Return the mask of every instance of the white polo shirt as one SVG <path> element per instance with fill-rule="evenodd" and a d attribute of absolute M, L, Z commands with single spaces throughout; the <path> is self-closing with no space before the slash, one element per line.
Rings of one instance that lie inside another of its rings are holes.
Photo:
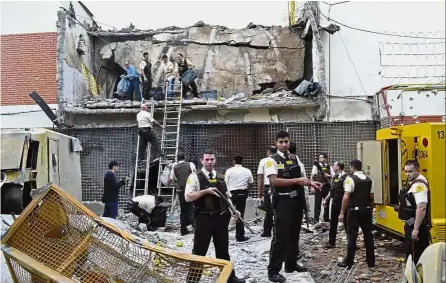
<path fill-rule="evenodd" d="M 237 164 L 233 167 L 227 169 L 225 176 L 225 180 L 228 190 L 228 191 L 241 190 L 247 190 L 248 188 L 248 184 L 250 184 L 254 183 L 253 176 L 251 170 L 242 166 Z"/>
<path fill-rule="evenodd" d="M 311 175 L 317 175 L 319 172 L 319 170 L 316 165 L 313 165 Z M 330 175 L 333 177 L 335 174 L 333 167 L 329 165 L 330 169 Z M 319 163 L 322 168 L 324 166 L 320 163 Z"/>
<path fill-rule="evenodd" d="M 138 196 L 132 199 L 132 201 L 137 202 L 139 203 L 139 207 L 143 209 L 149 213 L 151 213 L 155 207 L 155 197 L 152 195 L 140 195 L 142 196 Z"/>
<path fill-rule="evenodd" d="M 416 204 L 418 205 L 421 203 L 428 203 L 428 189 L 425 184 L 419 183 L 414 183 L 410 188 L 408 192 L 413 194 Z M 424 181 L 427 183 L 428 183 L 427 179 L 422 175 L 421 174 L 415 179 L 417 180 L 419 179 Z"/>
<path fill-rule="evenodd" d="M 180 162 L 174 164 L 170 173 L 170 177 L 168 177 L 172 180 L 176 180 L 175 171 L 173 169 L 175 166 L 184 162 L 186 161 L 184 160 L 183 160 L 179 161 Z M 191 172 L 194 173 L 196 172 L 196 167 L 194 163 L 190 162 L 189 161 Z"/>
<path fill-rule="evenodd" d="M 347 192 L 353 193 L 355 188 L 355 184 L 353 178 L 352 178 L 349 176 L 347 176 L 344 182 L 344 191 Z M 359 179 L 364 180 L 365 180 L 367 176 L 361 171 L 355 171 L 353 175 L 358 177 Z M 372 187 L 370 193 L 374 193 L 374 184 L 373 180 L 369 177 L 371 179 L 372 183 Z"/>
<path fill-rule="evenodd" d="M 257 172 L 257 175 L 263 175 L 263 181 L 264 185 L 270 185 L 269 178 L 266 176 L 265 171 L 266 167 L 265 169 L 266 162 L 268 159 L 268 157 L 261 159 L 261 162 L 260 160 Z"/>

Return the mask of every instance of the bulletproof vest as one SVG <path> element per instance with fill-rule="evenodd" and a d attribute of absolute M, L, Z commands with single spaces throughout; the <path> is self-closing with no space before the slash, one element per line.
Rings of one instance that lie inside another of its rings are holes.
<path fill-rule="evenodd" d="M 399 205 L 398 215 L 399 219 L 404 220 L 408 220 L 412 218 L 415 218 L 417 205 L 413 194 L 412 192 L 408 193 L 411 186 L 417 183 L 421 183 L 425 185 L 428 189 L 428 201 L 426 209 L 426 213 L 425 217 L 423 221 L 424 224 L 430 227 L 431 226 L 430 203 L 430 189 L 428 183 L 423 180 L 418 179 L 408 184 L 407 188 L 405 188 L 400 192 L 399 199 Z"/>
<path fill-rule="evenodd" d="M 143 72 L 144 70 L 144 73 L 147 78 L 151 77 L 151 72 L 152 64 L 149 62 L 144 60 L 142 60 L 146 62 L 146 67 L 145 65 Z"/>
<path fill-rule="evenodd" d="M 339 174 L 336 174 L 333 178 L 333 183 L 332 187 L 330 191 L 330 197 L 334 199 L 342 199 L 344 194 L 344 182 L 346 178 L 349 175 L 345 174 L 340 177 L 339 178 Z"/>
<path fill-rule="evenodd" d="M 178 63 L 178 67 L 179 75 L 182 76 L 184 72 L 188 70 L 188 64 L 186 59 L 185 58 L 179 62 Z"/>
<path fill-rule="evenodd" d="M 315 180 L 323 184 L 327 184 L 328 183 L 328 179 L 324 176 L 325 173 L 330 174 L 330 165 L 328 164 L 322 164 L 315 162 L 316 163 L 314 165 L 318 168 L 318 172 L 315 176 Z"/>
<path fill-rule="evenodd" d="M 277 164 L 278 171 L 277 178 L 288 179 L 299 178 L 303 176 L 302 175 L 301 169 L 297 161 L 297 156 L 290 154 L 288 158 L 282 157 L 277 153 L 270 156 L 271 158 L 275 160 Z M 274 188 L 276 192 L 281 193 L 287 193 L 291 192 L 295 190 L 303 191 L 303 186 L 296 185 L 288 187 Z"/>
<path fill-rule="evenodd" d="M 178 187 L 176 188 L 181 188 L 186 186 L 186 182 L 188 177 L 192 172 L 191 167 L 189 162 L 183 162 L 176 164 L 174 167 L 174 173 L 177 180 L 176 186 Z"/>
<path fill-rule="evenodd" d="M 352 178 L 354 182 L 354 190 L 352 194 L 351 195 L 349 205 L 351 207 L 361 207 L 370 206 L 370 196 L 372 185 L 372 180 L 368 177 L 366 175 L 366 179 L 362 180 L 358 176 L 354 175 L 350 178 Z"/>
<path fill-rule="evenodd" d="M 216 212 L 224 212 L 228 210 L 228 205 L 218 197 L 210 194 L 206 194 L 195 201 L 195 208 L 197 213 Z M 208 188 L 213 187 L 217 188 L 222 194 L 226 196 L 227 188 L 224 180 L 225 176 L 218 172 L 213 180 L 208 180 L 204 173 L 200 170 L 198 170 L 197 175 L 199 182 L 200 186 L 200 190 L 204 190 Z"/>

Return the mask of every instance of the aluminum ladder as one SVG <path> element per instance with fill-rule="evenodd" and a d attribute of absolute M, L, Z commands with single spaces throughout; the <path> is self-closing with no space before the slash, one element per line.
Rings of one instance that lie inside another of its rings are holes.
<path fill-rule="evenodd" d="M 176 157 L 178 153 L 179 142 L 182 105 L 183 100 L 182 93 L 183 88 L 182 83 L 174 84 L 174 91 L 178 85 L 180 89 L 180 97 L 178 100 L 174 95 L 174 100 L 172 101 L 168 99 L 168 92 L 169 86 L 166 81 L 164 88 L 164 111 L 162 136 L 161 137 L 161 150 L 164 152 L 165 156 L 159 158 L 159 166 L 157 186 L 158 188 L 158 196 L 161 196 L 166 202 L 170 203 L 170 211 L 169 215 L 172 216 L 175 202 L 175 186 L 165 185 L 161 182 L 161 176 L 169 163 L 177 163 Z"/>
<path fill-rule="evenodd" d="M 145 159 L 138 161 L 140 140 L 142 138 L 138 135 L 136 153 L 136 157 L 135 164 L 133 190 L 132 198 L 141 195 L 148 195 L 148 188 L 150 172 L 151 149 L 151 145 L 149 142 L 146 150 L 146 154 Z M 154 112 L 154 101 L 152 97 L 151 102 L 151 114 L 153 118 Z M 138 178 L 139 173 L 141 173 L 144 172 L 144 178 Z M 145 184 L 142 188 L 142 181 Z M 141 102 L 144 103 L 144 100 Z"/>

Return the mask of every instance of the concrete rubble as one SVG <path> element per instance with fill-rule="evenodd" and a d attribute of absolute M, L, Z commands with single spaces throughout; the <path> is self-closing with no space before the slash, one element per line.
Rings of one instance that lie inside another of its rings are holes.
<path fill-rule="evenodd" d="M 184 99 L 182 103 L 183 112 L 198 110 L 203 111 L 207 110 L 234 109 L 270 108 L 293 107 L 316 107 L 317 103 L 310 98 L 306 98 L 295 95 L 291 90 L 280 89 L 266 94 L 261 94 L 252 96 L 248 96 L 243 93 L 238 93 L 227 99 L 220 98 L 217 100 L 193 99 Z M 140 102 L 126 100 L 94 98 L 91 96 L 86 96 L 81 103 L 67 104 L 66 111 L 70 113 L 83 114 L 120 113 L 137 113 L 139 110 Z M 164 101 L 154 101 L 155 111 L 164 111 Z M 149 100 L 144 103 L 150 107 L 151 103 Z M 167 105 L 174 104 L 174 101 L 167 101 Z"/>

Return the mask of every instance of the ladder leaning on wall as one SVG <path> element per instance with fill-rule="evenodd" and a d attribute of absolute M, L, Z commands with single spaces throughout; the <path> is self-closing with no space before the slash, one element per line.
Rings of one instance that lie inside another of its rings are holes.
<path fill-rule="evenodd" d="M 174 84 L 173 90 L 179 85 L 180 93 L 180 98 L 177 100 L 173 94 L 173 100 L 169 100 L 169 85 L 166 81 L 164 88 L 164 109 L 163 126 L 161 140 L 161 150 L 165 153 L 165 157 L 160 157 L 159 161 L 158 180 L 157 179 L 158 196 L 163 197 L 165 201 L 171 203 L 170 214 L 172 216 L 175 200 L 175 187 L 162 183 L 161 177 L 167 165 L 173 163 L 177 162 L 176 158 L 178 153 L 179 142 L 182 105 L 182 95 L 183 87 L 182 83 Z"/>
<path fill-rule="evenodd" d="M 138 133 L 136 155 L 134 175 L 133 182 L 134 180 L 133 187 L 133 191 L 132 198 L 141 195 L 148 195 L 148 188 L 150 172 L 151 150 L 151 145 L 149 142 L 146 151 L 146 155 L 142 160 L 138 160 L 139 154 L 140 154 L 139 150 L 139 146 L 141 141 L 141 138 Z M 154 112 L 154 101 L 152 97 L 151 102 L 151 114 L 153 118 Z M 138 178 L 138 174 L 144 173 L 144 178 Z M 142 181 L 144 185 L 142 188 Z M 144 100 L 141 102 L 144 103 Z"/>

